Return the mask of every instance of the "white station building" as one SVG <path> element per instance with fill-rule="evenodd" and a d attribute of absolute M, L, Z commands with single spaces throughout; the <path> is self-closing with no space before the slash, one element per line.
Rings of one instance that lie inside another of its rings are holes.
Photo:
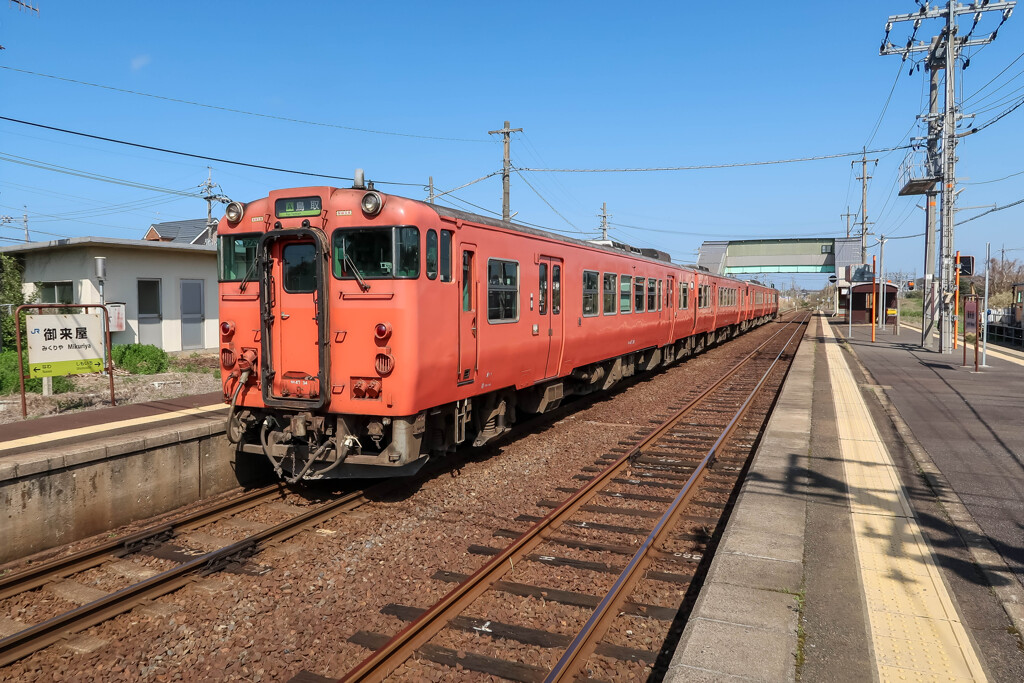
<path fill-rule="evenodd" d="M 206 244 L 206 220 L 153 224 L 143 240 L 96 237 L 81 237 L 0 247 L 0 252 L 21 261 L 24 269 L 23 280 L 26 294 L 38 293 L 37 303 L 96 304 L 105 302 L 125 304 L 125 328 L 123 332 L 112 332 L 111 342 L 115 344 L 139 343 L 156 345 L 168 352 L 214 348 L 218 345 L 218 323 L 217 255 L 215 244 Z M 102 282 L 97 276 L 96 257 L 104 258 L 105 272 Z"/>

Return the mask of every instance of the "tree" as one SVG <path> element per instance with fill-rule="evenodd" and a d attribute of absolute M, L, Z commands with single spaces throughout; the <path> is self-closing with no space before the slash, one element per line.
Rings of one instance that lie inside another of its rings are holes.
<path fill-rule="evenodd" d="M 16 260 L 8 255 L 0 254 L 0 348 L 13 351 L 16 347 L 17 326 L 13 315 L 18 306 L 30 302 L 24 295 L 22 279 L 22 269 Z"/>

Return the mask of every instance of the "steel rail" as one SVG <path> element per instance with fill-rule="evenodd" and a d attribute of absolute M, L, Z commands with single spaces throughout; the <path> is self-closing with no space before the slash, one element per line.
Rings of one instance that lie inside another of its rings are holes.
<path fill-rule="evenodd" d="M 217 518 L 243 511 L 284 492 L 281 484 L 272 484 L 191 512 L 176 519 L 154 525 L 123 537 L 107 540 L 67 556 L 46 561 L 0 578 L 0 601 L 54 581 L 102 564 L 113 557 L 121 557 L 134 553 L 151 545 L 171 539 L 179 533 L 207 524 Z"/>
<path fill-rule="evenodd" d="M 281 542 L 309 527 L 322 522 L 341 512 L 353 509 L 367 502 L 368 490 L 354 492 L 220 549 L 201 555 L 183 564 L 103 597 L 95 601 L 26 629 L 0 640 L 0 666 L 4 666 L 75 633 L 126 611 L 141 603 L 169 593 L 191 582 L 198 576 L 205 576 L 243 561 L 269 543 Z M 389 489 L 394 485 L 390 483 L 369 489 L 375 492 Z"/>
<path fill-rule="evenodd" d="M 572 679 L 577 675 L 581 666 L 592 653 L 598 642 L 605 634 L 618 613 L 617 608 L 622 598 L 627 597 L 642 576 L 642 572 L 650 563 L 649 551 L 660 542 L 684 503 L 688 502 L 713 461 L 719 449 L 730 436 L 798 333 L 808 318 L 804 318 L 791 336 L 707 453 L 629 562 L 618 576 L 605 596 L 545 679 L 545 683 Z"/>
<path fill-rule="evenodd" d="M 346 683 L 357 681 L 381 681 L 389 675 L 418 649 L 444 628 L 455 615 L 465 610 L 473 601 L 501 579 L 517 561 L 543 542 L 584 505 L 590 501 L 606 483 L 612 479 L 645 447 L 665 434 L 683 417 L 726 382 L 784 331 L 791 323 L 786 325 L 738 363 L 710 387 L 678 410 L 659 427 L 633 448 L 612 462 L 585 485 L 475 572 L 443 597 L 433 606 L 401 630 L 379 649 L 372 653 L 340 680 Z"/>

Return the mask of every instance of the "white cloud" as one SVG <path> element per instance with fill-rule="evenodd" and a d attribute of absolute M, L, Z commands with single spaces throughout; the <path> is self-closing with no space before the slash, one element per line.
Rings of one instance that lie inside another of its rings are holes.
<path fill-rule="evenodd" d="M 130 62 L 131 69 L 134 71 L 138 71 L 146 66 L 150 63 L 151 59 L 149 55 L 140 55 L 131 59 Z"/>

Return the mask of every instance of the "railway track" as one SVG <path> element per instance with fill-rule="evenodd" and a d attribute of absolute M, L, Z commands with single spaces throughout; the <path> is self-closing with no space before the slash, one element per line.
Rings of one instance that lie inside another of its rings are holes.
<path fill-rule="evenodd" d="M 684 405 L 676 407 L 641 439 L 624 441 L 576 478 L 587 482 L 562 501 L 541 501 L 552 511 L 540 519 L 522 516 L 517 521 L 535 523 L 526 533 L 500 529 L 494 536 L 515 539 L 507 547 L 473 546 L 470 551 L 492 558 L 470 577 L 441 571 L 434 577 L 458 585 L 428 610 L 400 604 L 388 604 L 382 612 L 408 624 L 392 637 L 362 630 L 349 639 L 374 652 L 344 677 L 345 681 L 377 681 L 392 675 L 405 680 L 425 675 L 424 666 L 442 677 L 456 669 L 467 669 L 520 682 L 567 680 L 580 675 L 611 679 L 632 672 L 643 677 L 664 662 L 671 649 L 661 647 L 672 632 L 681 633 L 679 600 L 666 607 L 666 596 L 684 595 L 683 604 L 693 601 L 720 527 L 790 363 L 808 318 L 790 322 L 706 391 Z M 540 600 L 559 615 L 541 628 L 514 623 L 526 600 Z M 632 637 L 641 624 L 649 635 L 638 644 Z M 294 680 L 322 680 L 305 671 Z M 521 653 L 517 661 L 508 658 L 508 653 Z"/>
<path fill-rule="evenodd" d="M 188 532 L 237 515 L 258 505 L 283 498 L 285 488 L 279 484 L 264 487 L 201 509 L 130 535 L 95 545 L 73 554 L 39 564 L 0 579 L 0 602 L 129 555 L 140 553 L 177 561 L 177 566 L 24 629 L 0 640 L 0 668 L 87 628 L 182 587 L 200 577 L 224 570 L 240 567 L 257 552 L 341 513 L 355 509 L 366 502 L 371 490 L 376 494 L 392 488 L 389 482 L 368 489 L 350 492 L 297 514 L 278 524 L 259 530 L 238 541 L 209 552 L 198 553 L 172 545 L 171 540 Z"/>

